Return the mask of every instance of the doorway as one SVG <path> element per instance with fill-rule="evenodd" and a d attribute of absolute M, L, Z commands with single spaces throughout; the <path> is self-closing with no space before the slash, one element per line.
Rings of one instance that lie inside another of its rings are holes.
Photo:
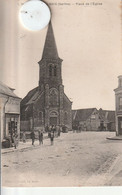
<path fill-rule="evenodd" d="M 57 125 L 57 117 L 50 117 L 50 125 Z"/>
<path fill-rule="evenodd" d="M 10 114 L 6 114 L 6 127 L 4 135 L 4 137 L 9 137 L 11 141 L 12 143 L 13 141 L 13 134 L 18 134 L 18 123 L 19 115 Z"/>
<path fill-rule="evenodd" d="M 58 112 L 56 111 L 51 111 L 50 114 L 50 120 L 49 121 L 50 125 L 57 125 L 58 123 Z"/>
<path fill-rule="evenodd" d="M 122 135 L 122 117 L 118 117 L 118 129 L 119 135 Z"/>

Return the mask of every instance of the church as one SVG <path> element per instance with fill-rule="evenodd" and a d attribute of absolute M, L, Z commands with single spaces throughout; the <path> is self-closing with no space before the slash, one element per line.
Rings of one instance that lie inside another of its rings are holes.
<path fill-rule="evenodd" d="M 45 42 L 42 57 L 42 59 L 38 62 L 39 66 L 39 83 L 37 87 L 28 92 L 28 94 L 22 99 L 21 104 L 21 131 L 27 130 L 26 131 L 38 130 L 42 127 L 46 127 L 52 125 L 58 125 L 63 126 L 65 125 L 70 131 L 72 127 L 72 113 L 71 109 L 72 107 L 72 103 L 69 99 L 64 92 L 64 87 L 62 81 L 62 59 L 60 59 L 58 53 L 54 35 L 52 25 L 50 21 L 48 28 Z"/>

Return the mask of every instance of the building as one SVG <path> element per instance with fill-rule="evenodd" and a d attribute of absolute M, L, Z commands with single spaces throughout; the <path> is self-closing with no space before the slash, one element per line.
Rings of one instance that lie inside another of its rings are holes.
<path fill-rule="evenodd" d="M 48 29 L 45 42 L 42 58 L 38 63 L 39 63 L 39 85 L 28 93 L 21 102 L 21 130 L 32 130 L 32 129 L 36 130 L 40 129 L 40 127 L 52 125 L 59 125 L 63 126 L 64 125 L 68 127 L 68 129 L 71 129 L 72 125 L 72 116 L 71 109 L 72 103 L 69 99 L 64 92 L 64 87 L 62 83 L 62 62 L 63 60 L 59 58 L 53 31 L 52 26 L 50 22 Z"/>
<path fill-rule="evenodd" d="M 21 98 L 17 97 L 14 93 L 14 89 L 11 88 L 7 86 L 1 82 L 0 83 L 0 122 L 1 136 L 1 140 L 2 142 L 8 138 L 12 141 L 12 135 L 15 131 L 19 137 L 20 132 L 20 104 Z"/>
<path fill-rule="evenodd" d="M 83 109 L 73 110 L 72 113 L 73 129 L 77 129 L 79 125 L 81 128 L 81 130 L 88 131 L 95 131 L 99 130 L 100 124 L 100 120 L 101 122 L 98 110 L 95 108 L 89 108 L 87 109 Z"/>
<path fill-rule="evenodd" d="M 118 77 L 118 88 L 117 88 L 113 91 L 115 91 L 115 103 L 116 113 L 115 111 L 116 119 L 116 134 L 117 136 L 122 135 L 122 75 Z"/>
<path fill-rule="evenodd" d="M 115 131 L 115 111 L 107 110 L 103 110 L 101 107 L 99 110 L 99 114 L 101 119 L 100 128 L 100 130 Z"/>

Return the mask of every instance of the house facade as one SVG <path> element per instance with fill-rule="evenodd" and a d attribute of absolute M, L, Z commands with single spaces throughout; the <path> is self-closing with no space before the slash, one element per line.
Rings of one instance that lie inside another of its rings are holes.
<path fill-rule="evenodd" d="M 17 133 L 19 139 L 20 131 L 20 104 L 21 98 L 17 97 L 14 93 L 14 89 L 10 88 L 1 82 L 0 83 L 0 120 L 1 138 L 1 142 L 2 142 L 8 138 L 12 141 L 12 137 L 13 133 Z"/>
<path fill-rule="evenodd" d="M 64 88 L 62 80 L 62 59 L 60 59 L 58 53 L 54 35 L 52 25 L 50 22 L 48 29 L 42 56 L 42 59 L 38 62 L 39 66 L 39 85 L 28 93 L 23 99 L 21 102 L 21 129 L 22 131 L 27 130 L 31 131 L 33 128 L 33 130 L 37 130 L 43 127 L 47 128 L 45 127 L 52 125 L 58 125 L 63 126 L 63 125 L 67 126 L 68 130 L 72 128 L 72 113 L 71 111 L 72 103 L 69 99 L 64 92 Z"/>
<path fill-rule="evenodd" d="M 72 113 L 73 129 L 77 129 L 80 125 L 81 130 L 86 131 L 95 131 L 99 130 L 101 120 L 100 119 L 99 113 L 97 109 L 95 108 L 90 108 L 86 109 L 83 109 L 73 110 Z"/>
<path fill-rule="evenodd" d="M 116 127 L 115 129 L 115 111 L 111 110 L 103 110 L 101 107 L 99 110 L 99 113 L 101 121 L 100 126 L 100 130 L 113 131 L 115 131 Z"/>
<path fill-rule="evenodd" d="M 98 131 L 96 130 L 103 131 L 115 131 L 115 111 L 108 110 L 104 110 L 100 108 L 98 111 L 96 108 L 89 108 L 87 109 L 83 109 L 73 110 L 72 113 L 73 129 L 77 129 L 80 125 L 81 129 L 81 130 L 92 131 Z"/>
<path fill-rule="evenodd" d="M 116 134 L 117 136 L 122 135 L 122 75 L 118 77 L 118 87 L 114 90 L 115 94 L 115 105 L 116 113 L 115 111 L 116 119 Z"/>

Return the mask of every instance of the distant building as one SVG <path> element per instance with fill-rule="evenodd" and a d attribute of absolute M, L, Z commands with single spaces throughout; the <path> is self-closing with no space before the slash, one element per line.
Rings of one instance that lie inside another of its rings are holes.
<path fill-rule="evenodd" d="M 64 125 L 68 127 L 68 129 L 72 129 L 72 116 L 71 109 L 72 103 L 69 99 L 64 92 L 64 87 L 62 83 L 62 62 L 63 60 L 59 58 L 52 27 L 51 23 L 50 22 L 48 29 L 46 37 L 46 39 L 42 56 L 42 59 L 38 62 L 39 64 L 39 85 L 28 93 L 21 102 L 21 130 L 27 130 L 31 131 L 32 129 L 37 130 L 41 128 L 42 127 L 46 127 L 52 125 L 59 125 L 63 126 Z"/>
<path fill-rule="evenodd" d="M 115 104 L 116 110 L 116 134 L 117 136 L 122 135 L 122 75 L 118 77 L 118 88 L 117 88 L 113 91 L 115 91 L 115 98 L 116 106 Z"/>
<path fill-rule="evenodd" d="M 99 110 L 100 120 L 101 118 L 100 126 L 100 130 L 115 131 L 115 111 L 107 110 L 103 110 L 101 107 Z"/>
<path fill-rule="evenodd" d="M 1 141 L 2 141 L 7 138 L 11 139 L 12 142 L 12 134 L 16 132 L 18 135 L 19 137 L 20 131 L 20 104 L 21 98 L 17 97 L 14 93 L 14 89 L 11 88 L 7 86 L 1 82 L 0 83 L 0 121 L 1 137 Z"/>
<path fill-rule="evenodd" d="M 89 109 L 84 109 L 72 110 L 72 117 L 73 125 L 73 129 L 77 129 L 79 125 L 81 128 L 81 130 L 86 131 L 95 131 L 99 130 L 100 124 L 100 120 L 101 122 L 98 110 L 95 108 L 87 108 Z"/>

